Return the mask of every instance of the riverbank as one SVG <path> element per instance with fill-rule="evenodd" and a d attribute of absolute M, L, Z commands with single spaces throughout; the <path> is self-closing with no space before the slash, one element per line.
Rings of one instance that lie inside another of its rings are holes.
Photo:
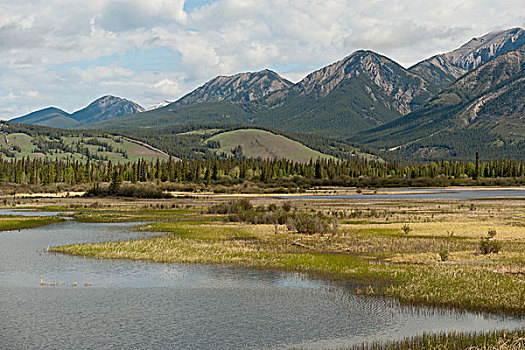
<path fill-rule="evenodd" d="M 456 332 L 433 334 L 426 334 L 397 341 L 383 342 L 373 342 L 354 346 L 347 349 L 350 350 L 403 350 L 444 349 L 469 349 L 498 350 L 520 350 L 525 348 L 525 329 L 520 329 L 513 332 L 504 331 L 486 332 L 478 333 L 474 332 L 470 333 L 460 333 Z"/>
<path fill-rule="evenodd" d="M 0 216 L 0 231 L 9 231 L 27 229 L 39 227 L 59 222 L 64 221 L 64 219 L 59 217 L 24 217 Z"/>
<path fill-rule="evenodd" d="M 498 313 L 525 315 L 525 234 L 524 230 L 525 204 L 521 201 L 507 202 L 484 200 L 473 203 L 462 201 L 438 202 L 370 202 L 327 200 L 311 201 L 287 200 L 295 210 L 337 217 L 340 223 L 335 234 L 300 234 L 282 225 L 237 223 L 227 222 L 225 215 L 207 214 L 207 200 L 186 199 L 173 208 L 166 201 L 165 208 L 141 210 L 110 208 L 93 210 L 77 214 L 80 219 L 92 221 L 134 221 L 154 220 L 159 221 L 139 226 L 138 230 L 159 232 L 160 236 L 141 240 L 56 247 L 56 252 L 100 258 L 207 264 L 228 264 L 248 267 L 290 270 L 319 275 L 333 279 L 358 281 L 361 286 L 355 289 L 355 293 L 377 294 L 394 297 L 407 304 L 421 304 Z M 481 237 L 486 237 L 491 230 L 497 233 L 491 240 L 501 245 L 499 253 L 484 254 L 480 251 Z M 256 197 L 251 200 L 257 206 L 280 205 L 285 201 Z"/>

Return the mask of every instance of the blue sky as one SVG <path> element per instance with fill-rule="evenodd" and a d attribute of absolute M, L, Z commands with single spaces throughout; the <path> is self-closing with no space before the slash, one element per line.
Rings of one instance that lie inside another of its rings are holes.
<path fill-rule="evenodd" d="M 452 50 L 472 38 L 496 30 L 525 26 L 525 10 L 522 0 L 466 0 L 459 2 L 437 0 L 432 2 L 415 0 L 212 0 L 102 0 L 80 1 L 44 0 L 12 1 L 0 0 L 0 119 L 10 119 L 44 107 L 55 106 L 70 112 L 80 109 L 98 97 L 110 94 L 133 100 L 147 108 L 163 100 L 175 100 L 216 76 L 268 68 L 293 81 L 298 81 L 311 71 L 336 61 L 359 49 L 371 49 L 408 66 L 432 55 Z"/>
<path fill-rule="evenodd" d="M 213 2 L 214 1 L 208 0 L 188 0 L 190 1 L 185 1 L 184 6 L 184 10 L 187 12 L 192 12 L 197 9 L 207 4 L 209 4 Z"/>

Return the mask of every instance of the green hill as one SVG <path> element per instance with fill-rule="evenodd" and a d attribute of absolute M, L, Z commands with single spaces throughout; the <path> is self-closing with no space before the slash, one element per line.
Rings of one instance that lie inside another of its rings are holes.
<path fill-rule="evenodd" d="M 5 159 L 21 159 L 28 156 L 32 158 L 41 158 L 83 160 L 89 159 L 97 161 L 127 162 L 141 159 L 152 160 L 169 158 L 167 154 L 145 143 L 122 136 L 99 133 L 69 131 L 37 126 L 32 126 L 21 124 L 13 124 L 5 122 L 0 124 L 0 156 Z"/>
<path fill-rule="evenodd" d="M 17 123 L 21 123 L 46 126 L 53 127 L 72 128 L 77 127 L 81 124 L 77 120 L 73 119 L 70 114 L 58 108 L 52 107 L 36 111 L 21 117 L 17 118 L 11 120 L 11 122 Z"/>
<path fill-rule="evenodd" d="M 284 158 L 290 160 L 301 162 L 307 162 L 311 159 L 324 158 L 335 158 L 309 148 L 302 144 L 281 135 L 277 135 L 267 131 L 256 129 L 241 129 L 220 133 L 215 135 L 206 140 L 206 144 L 216 153 L 230 155 L 242 155 L 249 158 L 278 159 Z"/>
<path fill-rule="evenodd" d="M 253 129 L 260 131 L 265 131 L 275 135 L 280 135 L 287 139 L 295 141 L 310 149 L 335 158 L 346 159 L 350 158 L 379 159 L 377 150 L 371 147 L 360 145 L 343 140 L 312 134 L 299 134 L 283 132 L 275 129 L 236 124 L 214 123 L 216 124 L 203 124 L 181 125 L 168 128 L 158 129 L 148 128 L 118 131 L 119 134 L 143 141 L 164 151 L 179 157 L 198 158 L 219 155 L 223 152 L 228 155 L 232 155 L 231 149 L 241 145 L 238 141 L 220 152 L 216 149 L 225 145 L 209 142 L 207 140 L 217 135 L 238 130 Z M 243 155 L 248 156 L 245 148 Z M 258 156 L 257 152 L 254 156 Z"/>

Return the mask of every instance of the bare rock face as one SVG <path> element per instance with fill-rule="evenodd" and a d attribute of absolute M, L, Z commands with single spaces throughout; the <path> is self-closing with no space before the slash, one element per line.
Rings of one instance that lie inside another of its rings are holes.
<path fill-rule="evenodd" d="M 294 84 L 270 70 L 264 70 L 259 72 L 240 73 L 232 76 L 218 76 L 175 102 L 175 104 L 180 106 L 206 102 L 228 101 L 233 102 L 249 102 L 264 97 L 276 91 L 290 88 Z"/>
<path fill-rule="evenodd" d="M 415 65 L 408 69 L 412 72 L 441 87 L 445 87 L 451 84 L 457 79 L 472 70 L 493 59 L 501 54 L 518 49 L 525 43 L 525 31 L 520 28 L 513 28 L 504 31 L 494 32 L 490 33 L 478 38 L 474 38 L 454 51 L 434 56 Z"/>
<path fill-rule="evenodd" d="M 139 105 L 131 101 L 117 97 L 107 95 L 109 96 L 104 96 L 94 101 L 85 108 L 73 113 L 72 118 L 80 122 L 87 121 L 90 123 L 118 117 L 145 111 L 145 109 Z"/>
<path fill-rule="evenodd" d="M 407 114 L 418 106 L 412 102 L 418 97 L 435 94 L 436 89 L 419 76 L 408 71 L 393 61 L 372 51 L 357 51 L 346 58 L 312 73 L 297 84 L 296 88 L 303 94 L 315 93 L 322 97 L 327 95 L 341 84 L 350 79 L 361 76 L 370 84 L 375 84 L 390 99 L 382 101 L 385 106 L 392 110 L 396 110 L 402 114 Z M 373 100 L 377 100 L 368 85 L 365 88 Z"/>
<path fill-rule="evenodd" d="M 525 67 L 525 43 L 517 49 L 497 57 L 489 64 L 483 66 L 458 80 L 454 86 L 459 89 L 461 89 L 470 94 L 476 93 L 479 91 L 486 91 L 505 81 L 523 71 Z"/>

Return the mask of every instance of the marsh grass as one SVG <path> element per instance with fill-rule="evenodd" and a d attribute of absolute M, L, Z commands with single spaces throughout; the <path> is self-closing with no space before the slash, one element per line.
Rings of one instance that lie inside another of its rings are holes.
<path fill-rule="evenodd" d="M 454 350 L 472 349 L 495 350 L 518 350 L 525 349 L 525 329 L 512 331 L 474 332 L 456 332 L 433 334 L 425 334 L 397 341 L 392 341 L 383 343 L 379 342 L 367 343 L 346 348 L 346 350 L 419 350 L 427 349 Z"/>
<path fill-rule="evenodd" d="M 186 209 L 182 208 L 178 209 L 155 209 L 151 208 L 145 209 L 110 209 L 95 209 L 80 211 L 73 216 L 77 221 L 84 222 L 97 222 L 101 223 L 122 222 L 152 221 L 173 220 L 177 220 L 179 221 L 189 217 L 194 218 L 197 214 L 197 210 Z"/>

